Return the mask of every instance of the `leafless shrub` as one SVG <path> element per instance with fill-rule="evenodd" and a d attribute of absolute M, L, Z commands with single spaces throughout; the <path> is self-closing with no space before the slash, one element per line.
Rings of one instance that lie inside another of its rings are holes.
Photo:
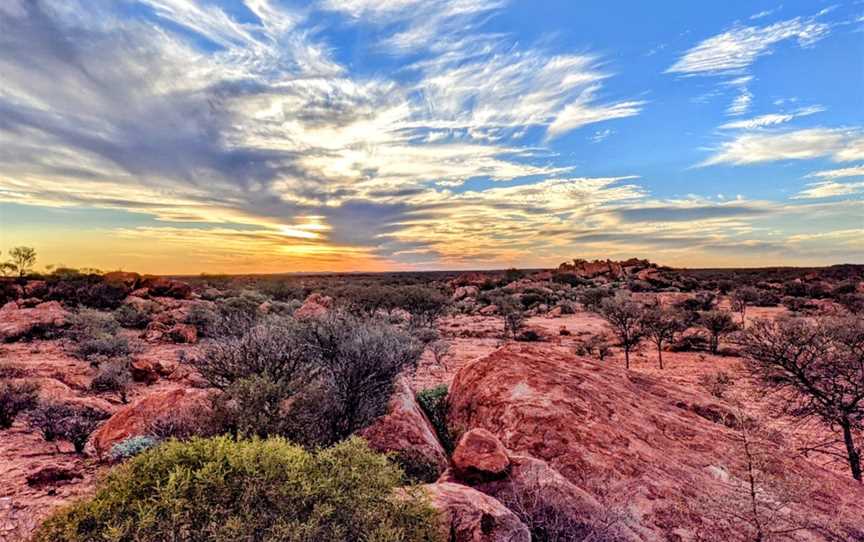
<path fill-rule="evenodd" d="M 99 372 L 91 382 L 90 389 L 96 392 L 116 392 L 121 400 L 124 404 L 128 402 L 127 394 L 131 379 L 129 364 L 127 360 L 115 360 L 100 367 Z"/>
<path fill-rule="evenodd" d="M 0 382 L 0 429 L 5 429 L 11 427 L 17 417 L 20 413 L 28 411 L 34 408 L 37 404 L 38 388 L 36 384 L 29 382 Z"/>
<path fill-rule="evenodd" d="M 699 379 L 699 383 L 713 396 L 717 398 L 722 399 L 733 384 L 732 376 L 728 372 L 722 371 L 714 372 L 716 373 L 703 375 Z"/>
<path fill-rule="evenodd" d="M 599 313 L 610 325 L 625 356 L 625 367 L 629 369 L 630 354 L 639 343 L 644 334 L 644 330 L 642 326 L 643 306 L 633 300 L 630 295 L 618 292 L 614 297 L 604 299 L 600 305 Z"/>

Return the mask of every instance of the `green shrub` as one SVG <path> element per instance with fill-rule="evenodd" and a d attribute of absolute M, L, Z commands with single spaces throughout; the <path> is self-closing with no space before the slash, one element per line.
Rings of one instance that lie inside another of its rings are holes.
<path fill-rule="evenodd" d="M 133 436 L 122 441 L 116 444 L 111 448 L 110 454 L 111 460 L 118 461 L 129 459 L 136 456 L 157 444 L 157 440 L 149 436 Z"/>
<path fill-rule="evenodd" d="M 455 449 L 455 441 L 452 433 L 447 424 L 448 396 L 448 387 L 442 384 L 433 388 L 429 388 L 422 390 L 416 394 L 416 398 L 419 405 L 431 422 L 442 445 L 449 455 Z"/>
<path fill-rule="evenodd" d="M 94 496 L 54 513 L 36 532 L 34 542 L 86 542 L 105 539 L 120 542 L 194 541 L 199 542 L 257 541 L 284 542 L 343 541 L 412 542 L 441 541 L 436 514 L 419 488 L 409 488 L 404 496 L 397 497 L 394 490 L 403 483 L 403 473 L 383 456 L 372 452 L 361 439 L 353 439 L 313 454 L 282 439 L 236 441 L 225 437 L 178 442 L 172 441 L 150 449 L 112 470 Z"/>
<path fill-rule="evenodd" d="M 0 429 L 5 429 L 11 427 L 18 415 L 36 407 L 39 387 L 35 383 L 27 382 L 18 383 L 12 382 L 0 382 Z"/>
<path fill-rule="evenodd" d="M 128 362 L 124 360 L 122 361 L 113 361 L 100 367 L 99 372 L 90 383 L 90 389 L 95 392 L 116 392 L 124 404 L 127 403 L 127 392 L 132 379 Z"/>
<path fill-rule="evenodd" d="M 118 335 L 121 326 L 111 314 L 89 309 L 82 309 L 72 317 L 69 335 L 74 342 L 74 352 L 76 356 L 97 363 L 106 358 L 125 356 L 131 352 L 127 338 Z"/>
<path fill-rule="evenodd" d="M 126 304 L 122 305 L 114 311 L 113 315 L 116 321 L 122 326 L 127 328 L 140 329 L 145 328 L 150 321 L 155 310 L 154 304 L 149 303 L 139 307 L 131 304 Z"/>

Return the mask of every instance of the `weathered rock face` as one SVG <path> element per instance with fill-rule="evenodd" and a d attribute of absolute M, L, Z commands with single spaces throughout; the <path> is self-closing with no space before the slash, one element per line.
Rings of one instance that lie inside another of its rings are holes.
<path fill-rule="evenodd" d="M 453 454 L 452 464 L 455 475 L 461 480 L 477 482 L 486 481 L 500 478 L 506 475 L 510 462 L 506 450 L 499 440 L 490 432 L 480 427 L 466 432 L 460 439 Z"/>
<path fill-rule="evenodd" d="M 530 542 L 531 536 L 528 529 L 515 514 L 493 498 L 467 486 L 446 482 L 421 486 L 429 493 L 433 505 L 442 513 L 442 533 L 449 542 Z"/>
<path fill-rule="evenodd" d="M 121 285 L 129 292 L 133 291 L 141 281 L 141 277 L 139 274 L 131 272 L 116 271 L 114 272 L 106 273 L 103 277 L 103 281 L 109 284 L 116 285 Z"/>
<path fill-rule="evenodd" d="M 333 305 L 333 299 L 328 296 L 325 296 L 318 293 L 313 293 L 308 296 L 303 305 L 294 312 L 293 316 L 298 319 L 311 318 L 320 318 L 326 315 Z"/>
<path fill-rule="evenodd" d="M 29 336 L 40 328 L 57 328 L 65 325 L 70 314 L 56 301 L 51 302 L 41 303 L 31 308 L 18 308 L 17 304 L 13 302 L 8 303 L 0 309 L 0 342 L 11 342 Z"/>
<path fill-rule="evenodd" d="M 685 539 L 720 528 L 709 500 L 722 496 L 723 506 L 742 498 L 730 484 L 713 475 L 719 470 L 743 480 L 746 462 L 738 434 L 725 417 L 708 418 L 691 407 L 707 402 L 707 394 L 695 393 L 649 376 L 577 358 L 565 350 L 547 345 L 510 344 L 461 368 L 450 388 L 449 425 L 469 430 L 482 427 L 498 437 L 510 453 L 510 476 L 477 488 L 505 499 L 501 492 L 516 479 L 524 486 L 531 477 L 539 483 L 554 479 L 554 470 L 579 491 L 581 503 L 576 509 L 592 510 L 587 494 L 600 501 L 599 487 L 618 487 L 625 497 L 620 513 L 629 518 L 627 526 L 643 540 Z M 859 504 L 864 497 L 864 487 L 847 478 L 826 470 L 785 448 L 766 440 L 764 454 L 770 471 L 795 473 L 807 481 L 802 498 L 788 507 L 790 515 L 822 524 L 860 530 L 862 526 Z M 528 474 L 531 460 L 542 460 L 552 469 L 542 475 Z M 558 481 L 555 492 L 572 493 L 574 489 Z M 783 493 L 783 487 L 765 486 L 762 491 Z M 818 495 L 833 495 L 829 500 Z"/>
<path fill-rule="evenodd" d="M 388 408 L 388 413 L 360 433 L 369 443 L 372 448 L 382 452 L 394 452 L 415 460 L 423 461 L 436 469 L 439 474 L 447 468 L 447 456 L 430 423 L 418 404 L 408 382 L 403 376 L 397 380 Z"/>
<path fill-rule="evenodd" d="M 143 285 L 148 289 L 150 297 L 167 297 L 177 299 L 190 299 L 192 292 L 191 286 L 183 282 L 163 277 L 158 277 L 144 280 Z"/>
<path fill-rule="evenodd" d="M 452 297 L 452 301 L 458 301 L 467 298 L 473 298 L 479 296 L 479 289 L 477 286 L 469 285 L 467 286 L 461 286 L 456 288 Z"/>
<path fill-rule="evenodd" d="M 102 457 L 116 444 L 130 437 L 140 435 L 147 431 L 148 424 L 157 417 L 165 412 L 182 410 L 196 404 L 203 404 L 207 396 L 207 391 L 195 389 L 174 389 L 167 391 L 155 392 L 117 411 L 91 435 L 88 445 L 98 456 Z"/>

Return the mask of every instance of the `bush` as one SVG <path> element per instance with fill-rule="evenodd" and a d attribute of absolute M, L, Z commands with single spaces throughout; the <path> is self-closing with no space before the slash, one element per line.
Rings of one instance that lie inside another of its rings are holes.
<path fill-rule="evenodd" d="M 412 285 L 399 288 L 395 290 L 396 306 L 406 310 L 411 316 L 410 324 L 414 327 L 433 327 L 435 323 L 445 312 L 449 305 L 449 298 L 439 291 L 427 286 Z"/>
<path fill-rule="evenodd" d="M 702 375 L 699 380 L 699 383 L 715 397 L 722 399 L 727 391 L 733 385 L 733 380 L 730 374 L 724 371 L 719 371 L 710 375 Z"/>
<path fill-rule="evenodd" d="M 215 342 L 206 349 L 204 356 L 192 361 L 204 378 L 223 393 L 216 403 L 218 417 L 233 432 L 248 435 L 284 435 L 299 443 L 311 445 L 328 445 L 345 438 L 368 425 L 384 412 L 392 391 L 394 379 L 406 368 L 416 363 L 422 350 L 421 344 L 406 333 L 376 320 L 361 320 L 345 314 L 332 313 L 325 318 L 300 322 L 289 319 L 269 319 L 238 337 L 228 337 Z"/>
<path fill-rule="evenodd" d="M 438 438 L 448 455 L 452 454 L 455 447 L 455 441 L 454 436 L 447 424 L 448 399 L 448 387 L 442 384 L 433 388 L 429 388 L 422 390 L 416 394 L 416 399 L 419 405 L 431 423 L 436 432 Z"/>
<path fill-rule="evenodd" d="M 94 431 L 101 421 L 109 417 L 106 413 L 96 409 L 67 404 L 57 404 L 47 403 L 39 406 L 30 414 L 30 425 L 41 432 L 46 441 L 65 440 L 73 444 L 76 453 L 82 454 L 90 434 Z"/>
<path fill-rule="evenodd" d="M 75 344 L 74 351 L 75 355 L 83 359 L 89 360 L 97 363 L 104 359 L 129 355 L 130 351 L 128 340 L 124 337 L 118 335 L 121 326 L 112 315 L 89 309 L 83 309 L 72 317 L 69 335 Z"/>
<path fill-rule="evenodd" d="M 590 311 L 594 311 L 598 310 L 603 300 L 613 295 L 613 293 L 610 289 L 604 288 L 589 288 L 580 293 L 578 299 L 585 309 Z"/>
<path fill-rule="evenodd" d="M 122 461 L 136 456 L 157 444 L 156 438 L 147 436 L 133 436 L 122 441 L 114 445 L 111 449 L 110 456 L 113 461 Z"/>
<path fill-rule="evenodd" d="M 535 330 L 527 329 L 518 334 L 515 338 L 517 341 L 526 342 L 535 342 L 540 341 L 542 337 Z"/>
<path fill-rule="evenodd" d="M 281 439 L 236 441 L 225 437 L 207 439 L 197 439 L 187 443 L 169 442 L 144 452 L 110 472 L 95 495 L 53 514 L 36 532 L 34 542 L 80 542 L 109 539 L 119 542 L 160 542 L 165 540 L 302 542 L 359 540 L 405 542 L 439 541 L 437 514 L 418 488 L 406 490 L 401 498 L 394 495 L 394 490 L 403 483 L 403 473 L 383 456 L 372 452 L 360 438 L 312 454 Z"/>
<path fill-rule="evenodd" d="M 169 439 L 188 440 L 194 437 L 207 437 L 214 436 L 220 433 L 222 428 L 210 409 L 202 405 L 196 403 L 181 410 L 170 410 L 162 413 L 148 423 L 147 434 L 160 441 Z"/>
<path fill-rule="evenodd" d="M 113 315 L 116 321 L 122 326 L 127 328 L 140 329 L 145 328 L 150 321 L 155 310 L 154 305 L 149 303 L 140 307 L 130 304 L 124 304 L 114 311 Z"/>
<path fill-rule="evenodd" d="M 101 367 L 98 373 L 91 382 L 90 389 L 96 392 L 116 392 L 124 404 L 127 402 L 127 393 L 131 378 L 130 370 L 128 362 L 124 361 L 114 361 Z"/>
<path fill-rule="evenodd" d="M 36 384 L 29 382 L 16 383 L 12 382 L 0 382 L 0 429 L 7 429 L 12 425 L 19 414 L 30 410 L 36 407 L 39 387 Z"/>
<path fill-rule="evenodd" d="M 195 303 L 190 309 L 186 319 L 186 323 L 194 325 L 201 336 L 212 337 L 218 334 L 218 327 L 220 316 L 216 311 L 201 303 Z"/>

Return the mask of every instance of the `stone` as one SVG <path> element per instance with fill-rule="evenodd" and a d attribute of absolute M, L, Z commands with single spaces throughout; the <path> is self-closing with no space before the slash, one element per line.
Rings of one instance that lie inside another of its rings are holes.
<path fill-rule="evenodd" d="M 517 516 L 498 501 L 470 487 L 458 484 L 445 482 L 420 486 L 429 494 L 433 506 L 440 511 L 442 524 L 441 529 L 444 539 L 450 542 L 531 542 L 531 535 L 529 529 Z"/>
<path fill-rule="evenodd" d="M 294 312 L 293 316 L 298 319 L 309 319 L 320 318 L 326 315 L 333 306 L 333 300 L 331 297 L 322 295 L 316 292 L 309 295 L 304 302 L 301 307 Z"/>
<path fill-rule="evenodd" d="M 146 434 L 150 422 L 165 412 L 183 410 L 197 404 L 206 404 L 207 392 L 203 390 L 179 388 L 154 392 L 118 410 L 91 435 L 87 448 L 100 457 L 104 457 L 114 445 L 130 437 Z"/>
<path fill-rule="evenodd" d="M 191 286 L 186 283 L 164 277 L 155 277 L 157 278 L 145 279 L 144 284 L 149 291 L 149 295 L 153 297 L 167 297 L 177 299 L 187 299 L 191 298 L 192 290 Z"/>
<path fill-rule="evenodd" d="M 6 303 L 0 311 L 0 342 L 10 342 L 25 338 L 44 329 L 50 329 L 64 327 L 68 321 L 69 313 L 56 301 L 41 303 L 31 308 L 19 308 L 15 302 Z"/>
<path fill-rule="evenodd" d="M 448 461 L 447 456 L 431 424 L 418 404 L 406 378 L 401 376 L 396 381 L 386 414 L 360 433 L 375 450 L 385 453 L 394 453 L 413 460 L 419 460 L 434 468 L 438 475 L 447 468 Z"/>
<path fill-rule="evenodd" d="M 490 432 L 481 428 L 466 431 L 460 439 L 452 456 L 452 467 L 456 476 L 462 480 L 473 483 L 501 478 L 506 475 L 510 462 L 503 444 Z"/>

